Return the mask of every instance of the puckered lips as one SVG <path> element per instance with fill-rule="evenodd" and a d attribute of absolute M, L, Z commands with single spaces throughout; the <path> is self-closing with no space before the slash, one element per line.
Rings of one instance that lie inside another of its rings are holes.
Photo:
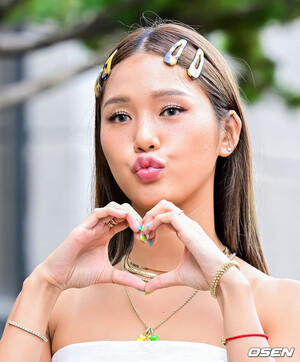
<path fill-rule="evenodd" d="M 134 163 L 132 167 L 132 171 L 143 181 L 148 182 L 155 180 L 160 176 L 165 166 L 163 162 L 152 156 L 139 156 Z"/>

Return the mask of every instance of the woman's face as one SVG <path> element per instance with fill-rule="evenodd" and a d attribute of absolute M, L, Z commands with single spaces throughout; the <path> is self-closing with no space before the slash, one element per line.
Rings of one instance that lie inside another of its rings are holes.
<path fill-rule="evenodd" d="M 169 200 L 178 205 L 201 194 L 205 197 L 204 190 L 213 185 L 216 160 L 219 154 L 220 144 L 216 120 L 211 103 L 205 94 L 187 74 L 187 70 L 177 65 L 171 67 L 165 64 L 162 56 L 151 53 L 138 53 L 121 62 L 113 68 L 107 82 L 101 108 L 101 141 L 104 153 L 114 178 L 122 190 L 137 208 L 147 211 L 163 199 Z M 139 156 L 153 156 L 163 163 L 165 167 L 160 171 L 158 176 L 152 180 L 141 179 L 132 169 L 134 163 Z"/>

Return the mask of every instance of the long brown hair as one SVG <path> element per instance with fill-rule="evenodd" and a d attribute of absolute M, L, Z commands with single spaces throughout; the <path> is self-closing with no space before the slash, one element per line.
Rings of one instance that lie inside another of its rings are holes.
<path fill-rule="evenodd" d="M 222 56 L 213 45 L 195 30 L 185 24 L 177 22 L 165 21 L 160 19 L 150 24 L 133 29 L 112 51 L 118 50 L 113 59 L 111 69 L 123 60 L 136 53 L 149 52 L 158 54 L 163 57 L 170 48 L 180 39 L 187 39 L 187 44 L 177 63 L 181 67 L 188 69 L 198 48 L 202 49 L 205 55 L 204 62 L 200 77 L 194 80 L 205 92 L 212 104 L 216 117 L 218 129 L 222 130 L 222 122 L 230 110 L 235 110 L 242 122 L 242 127 L 238 144 L 232 153 L 227 157 L 217 157 L 214 184 L 214 209 L 215 227 L 219 240 L 239 257 L 263 272 L 269 274 L 268 268 L 264 257 L 259 238 L 257 219 L 253 189 L 251 148 L 248 130 L 242 108 L 238 89 L 229 67 Z M 117 184 L 111 172 L 103 152 L 100 139 L 101 121 L 101 104 L 105 90 L 105 81 L 100 97 L 96 98 L 95 121 L 95 177 L 93 186 L 95 193 L 95 207 L 102 207 L 113 201 L 122 204 L 131 202 Z M 131 251 L 133 246 L 133 233 L 131 229 L 127 229 L 115 235 L 110 242 L 108 250 L 110 261 L 114 265 L 120 261 L 123 256 Z"/>

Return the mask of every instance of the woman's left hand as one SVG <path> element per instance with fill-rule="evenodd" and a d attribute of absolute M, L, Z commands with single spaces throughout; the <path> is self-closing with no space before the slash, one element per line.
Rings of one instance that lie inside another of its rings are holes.
<path fill-rule="evenodd" d="M 174 231 L 178 237 L 185 245 L 183 256 L 178 266 L 173 270 L 163 274 L 158 275 L 146 284 L 145 293 L 152 292 L 157 289 L 179 285 L 189 286 L 195 289 L 205 291 L 209 290 L 213 279 L 216 273 L 223 264 L 229 260 L 228 258 L 207 235 L 198 223 L 187 216 L 183 213 L 179 214 L 181 210 L 171 202 L 163 200 L 146 213 L 143 220 L 144 226 L 143 234 L 150 234 L 153 238 L 153 244 L 155 244 L 157 230 L 160 225 L 164 224 Z M 150 223 L 149 228 L 145 227 Z"/>

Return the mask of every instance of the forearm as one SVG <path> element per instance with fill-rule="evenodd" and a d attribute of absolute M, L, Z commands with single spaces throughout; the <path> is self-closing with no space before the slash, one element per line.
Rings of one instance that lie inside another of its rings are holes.
<path fill-rule="evenodd" d="M 17 299 L 12 309 L 9 319 L 45 336 L 46 331 L 51 312 L 61 292 L 58 288 L 52 287 L 41 278 L 38 274 L 33 272 L 24 282 L 22 290 Z M 11 325 L 6 324 L 0 344 L 0 360 L 8 362 L 39 362 L 41 355 L 44 342 L 49 344 L 40 338 L 30 333 Z"/>
<path fill-rule="evenodd" d="M 256 309 L 252 292 L 250 285 L 248 281 L 237 268 L 233 266 L 226 270 L 220 279 L 216 291 L 216 296 L 223 315 L 224 327 L 224 337 L 230 337 L 243 334 L 253 334 L 255 333 L 264 334 Z M 252 361 L 254 357 L 248 357 L 248 352 L 251 347 L 270 347 L 266 338 L 251 336 L 228 341 L 226 346 L 228 362 Z M 266 362 L 274 362 L 276 359 L 263 357 L 261 358 L 258 357 L 254 360 L 263 360 Z"/>

